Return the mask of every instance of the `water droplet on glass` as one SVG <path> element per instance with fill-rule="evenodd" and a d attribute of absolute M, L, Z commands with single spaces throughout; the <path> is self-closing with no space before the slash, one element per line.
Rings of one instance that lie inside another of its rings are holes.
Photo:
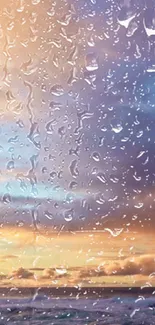
<path fill-rule="evenodd" d="M 151 9 L 153 10 L 149 10 L 149 9 L 145 11 L 145 17 L 143 19 L 143 23 L 145 31 L 148 37 L 153 36 L 155 35 L 155 12 L 153 8 Z"/>
<path fill-rule="evenodd" d="M 145 151 L 139 151 L 141 152 L 137 155 L 137 159 L 138 158 L 142 157 L 145 153 Z"/>
<path fill-rule="evenodd" d="M 55 8 L 53 7 L 49 8 L 47 11 L 47 15 L 51 17 L 53 17 L 55 14 Z"/>
<path fill-rule="evenodd" d="M 51 93 L 54 95 L 58 97 L 63 95 L 64 94 L 64 90 L 62 86 L 60 85 L 56 85 L 58 84 L 54 85 L 51 89 Z"/>
<path fill-rule="evenodd" d="M 106 183 L 106 179 L 105 175 L 101 172 L 97 174 L 97 179 L 99 179 L 104 185 Z"/>
<path fill-rule="evenodd" d="M 50 173 L 50 176 L 53 180 L 57 175 L 55 171 L 54 171 Z"/>
<path fill-rule="evenodd" d="M 96 56 L 94 53 L 90 53 L 88 54 L 87 54 L 85 59 L 86 63 L 86 69 L 89 71 L 94 71 L 98 69 L 98 64 Z"/>
<path fill-rule="evenodd" d="M 133 206 L 138 209 L 142 208 L 143 207 L 143 203 L 141 202 L 138 203 Z"/>
<path fill-rule="evenodd" d="M 123 129 L 122 125 L 120 124 L 116 124 L 118 125 L 112 126 L 112 131 L 116 133 L 120 133 Z"/>
<path fill-rule="evenodd" d="M 65 200 L 67 204 L 68 203 L 69 204 L 73 202 L 75 198 L 74 194 L 70 193 L 67 193 Z"/>
<path fill-rule="evenodd" d="M 70 189 L 76 189 L 78 185 L 77 182 L 73 181 L 72 181 L 69 186 Z"/>
<path fill-rule="evenodd" d="M 3 197 L 3 201 L 6 205 L 7 204 L 11 202 L 11 198 L 10 194 L 6 193 L 6 195 L 5 193 Z"/>
<path fill-rule="evenodd" d="M 7 169 L 10 170 L 14 169 L 14 161 L 12 160 L 10 161 L 9 161 L 7 165 Z"/>
<path fill-rule="evenodd" d="M 64 220 L 68 222 L 72 221 L 74 212 L 74 210 L 72 209 L 65 211 L 64 216 Z"/>
<path fill-rule="evenodd" d="M 119 14 L 118 19 L 119 24 L 125 27 L 126 28 L 128 28 L 131 21 L 135 18 L 136 14 L 131 11 L 131 9 L 125 6 L 123 7 L 122 8 Z"/>
<path fill-rule="evenodd" d="M 101 161 L 100 160 L 100 156 L 98 152 L 94 152 L 92 155 L 93 160 L 97 162 Z"/>
<path fill-rule="evenodd" d="M 109 232 L 113 237 L 117 237 L 118 236 L 123 232 L 123 228 L 117 229 L 118 228 L 112 229 L 108 228 L 104 228 L 104 230 Z"/>
<path fill-rule="evenodd" d="M 52 220 L 53 218 L 53 214 L 51 212 L 47 211 L 45 211 L 45 214 L 44 214 L 47 219 Z"/>
<path fill-rule="evenodd" d="M 47 134 L 53 134 L 53 120 L 52 120 L 48 122 L 45 127 L 46 129 Z"/>
<path fill-rule="evenodd" d="M 39 4 L 41 0 L 32 0 L 32 4 L 35 5 Z"/>
<path fill-rule="evenodd" d="M 85 216 L 81 215 L 80 217 L 79 215 L 79 220 L 83 221 L 87 218 Z"/>
<path fill-rule="evenodd" d="M 129 24 L 129 25 L 126 36 L 129 37 L 133 36 L 135 32 L 138 28 L 138 26 L 137 22 L 133 21 Z"/>
<path fill-rule="evenodd" d="M 58 275 L 65 275 L 67 272 L 68 271 L 64 268 L 56 268 L 55 270 Z"/>
<path fill-rule="evenodd" d="M 112 175 L 109 177 L 112 182 L 114 183 L 118 183 L 119 182 L 119 178 L 115 177 L 117 176 Z"/>
<path fill-rule="evenodd" d="M 69 167 L 71 175 L 75 178 L 79 175 L 79 171 L 77 167 L 77 160 L 73 160 L 70 165 Z"/>

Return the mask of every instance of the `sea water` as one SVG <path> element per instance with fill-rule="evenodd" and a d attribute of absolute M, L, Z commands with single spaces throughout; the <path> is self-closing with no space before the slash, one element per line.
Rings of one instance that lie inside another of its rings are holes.
<path fill-rule="evenodd" d="M 84 325 L 89 324 L 93 325 L 97 324 L 114 325 L 155 325 L 155 298 L 149 297 L 146 298 L 142 296 L 132 297 L 117 297 L 94 299 L 96 298 L 86 298 L 88 297 L 78 299 L 74 298 L 59 298 L 39 297 L 38 295 L 37 299 L 25 298 L 14 298 L 0 299 L 0 325 L 14 325 L 12 324 L 21 325 L 28 325 L 32 324 L 39 325 L 43 324 L 46 325 Z"/>

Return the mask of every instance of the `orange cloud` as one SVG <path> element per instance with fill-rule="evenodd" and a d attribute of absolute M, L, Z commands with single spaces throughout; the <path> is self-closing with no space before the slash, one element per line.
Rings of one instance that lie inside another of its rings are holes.
<path fill-rule="evenodd" d="M 43 275 L 39 278 L 44 279 L 50 279 L 52 278 L 53 280 L 63 278 L 68 277 L 70 276 L 65 269 L 59 268 L 61 269 L 47 268 L 43 270 Z"/>
<path fill-rule="evenodd" d="M 97 269 L 91 269 L 81 270 L 79 276 L 82 280 L 82 278 L 93 277 L 97 277 L 106 276 L 106 273 L 104 269 L 99 269 L 95 268 Z"/>
<path fill-rule="evenodd" d="M 105 266 L 105 271 L 107 275 L 132 275 L 140 274 L 143 275 L 149 275 L 155 271 L 155 255 L 151 255 L 147 254 L 149 255 L 142 255 L 138 257 L 127 258 L 122 261 L 113 262 Z"/>
<path fill-rule="evenodd" d="M 52 268 L 47 268 L 43 270 L 43 274 L 41 278 L 45 279 L 49 279 L 53 277 L 54 277 L 55 272 L 54 271 Z"/>
<path fill-rule="evenodd" d="M 19 258 L 18 256 L 14 255 L 5 255 L 1 257 L 2 259 L 6 260 L 10 259 L 14 259 Z"/>
<path fill-rule="evenodd" d="M 16 278 L 21 279 L 28 279 L 33 277 L 34 275 L 34 273 L 30 272 L 31 271 L 25 269 L 21 267 L 18 269 L 13 271 L 9 277 L 9 278 L 14 279 Z"/>

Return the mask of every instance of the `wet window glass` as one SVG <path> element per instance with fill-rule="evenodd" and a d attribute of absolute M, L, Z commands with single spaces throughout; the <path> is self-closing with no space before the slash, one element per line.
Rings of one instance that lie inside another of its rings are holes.
<path fill-rule="evenodd" d="M 154 218 L 155 204 L 155 55 L 155 4 L 153 0 L 4 0 L 0 0 L 0 210 L 0 324 L 67 324 L 92 324 L 151 325 L 155 324 L 155 248 L 155 222 Z"/>

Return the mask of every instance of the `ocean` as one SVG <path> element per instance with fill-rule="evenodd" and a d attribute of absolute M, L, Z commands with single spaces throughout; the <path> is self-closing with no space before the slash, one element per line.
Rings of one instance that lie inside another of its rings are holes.
<path fill-rule="evenodd" d="M 0 299 L 0 325 L 14 325 L 12 324 L 21 325 L 42 325 L 40 324 L 49 325 L 84 325 L 88 324 L 95 325 L 95 324 L 102 325 L 155 325 L 155 297 L 149 297 L 140 296 L 134 297 L 128 296 L 122 297 L 99 298 L 99 299 L 84 297 L 86 298 L 52 298 L 45 296 L 38 296 L 35 298 L 22 298 L 14 297 Z"/>

